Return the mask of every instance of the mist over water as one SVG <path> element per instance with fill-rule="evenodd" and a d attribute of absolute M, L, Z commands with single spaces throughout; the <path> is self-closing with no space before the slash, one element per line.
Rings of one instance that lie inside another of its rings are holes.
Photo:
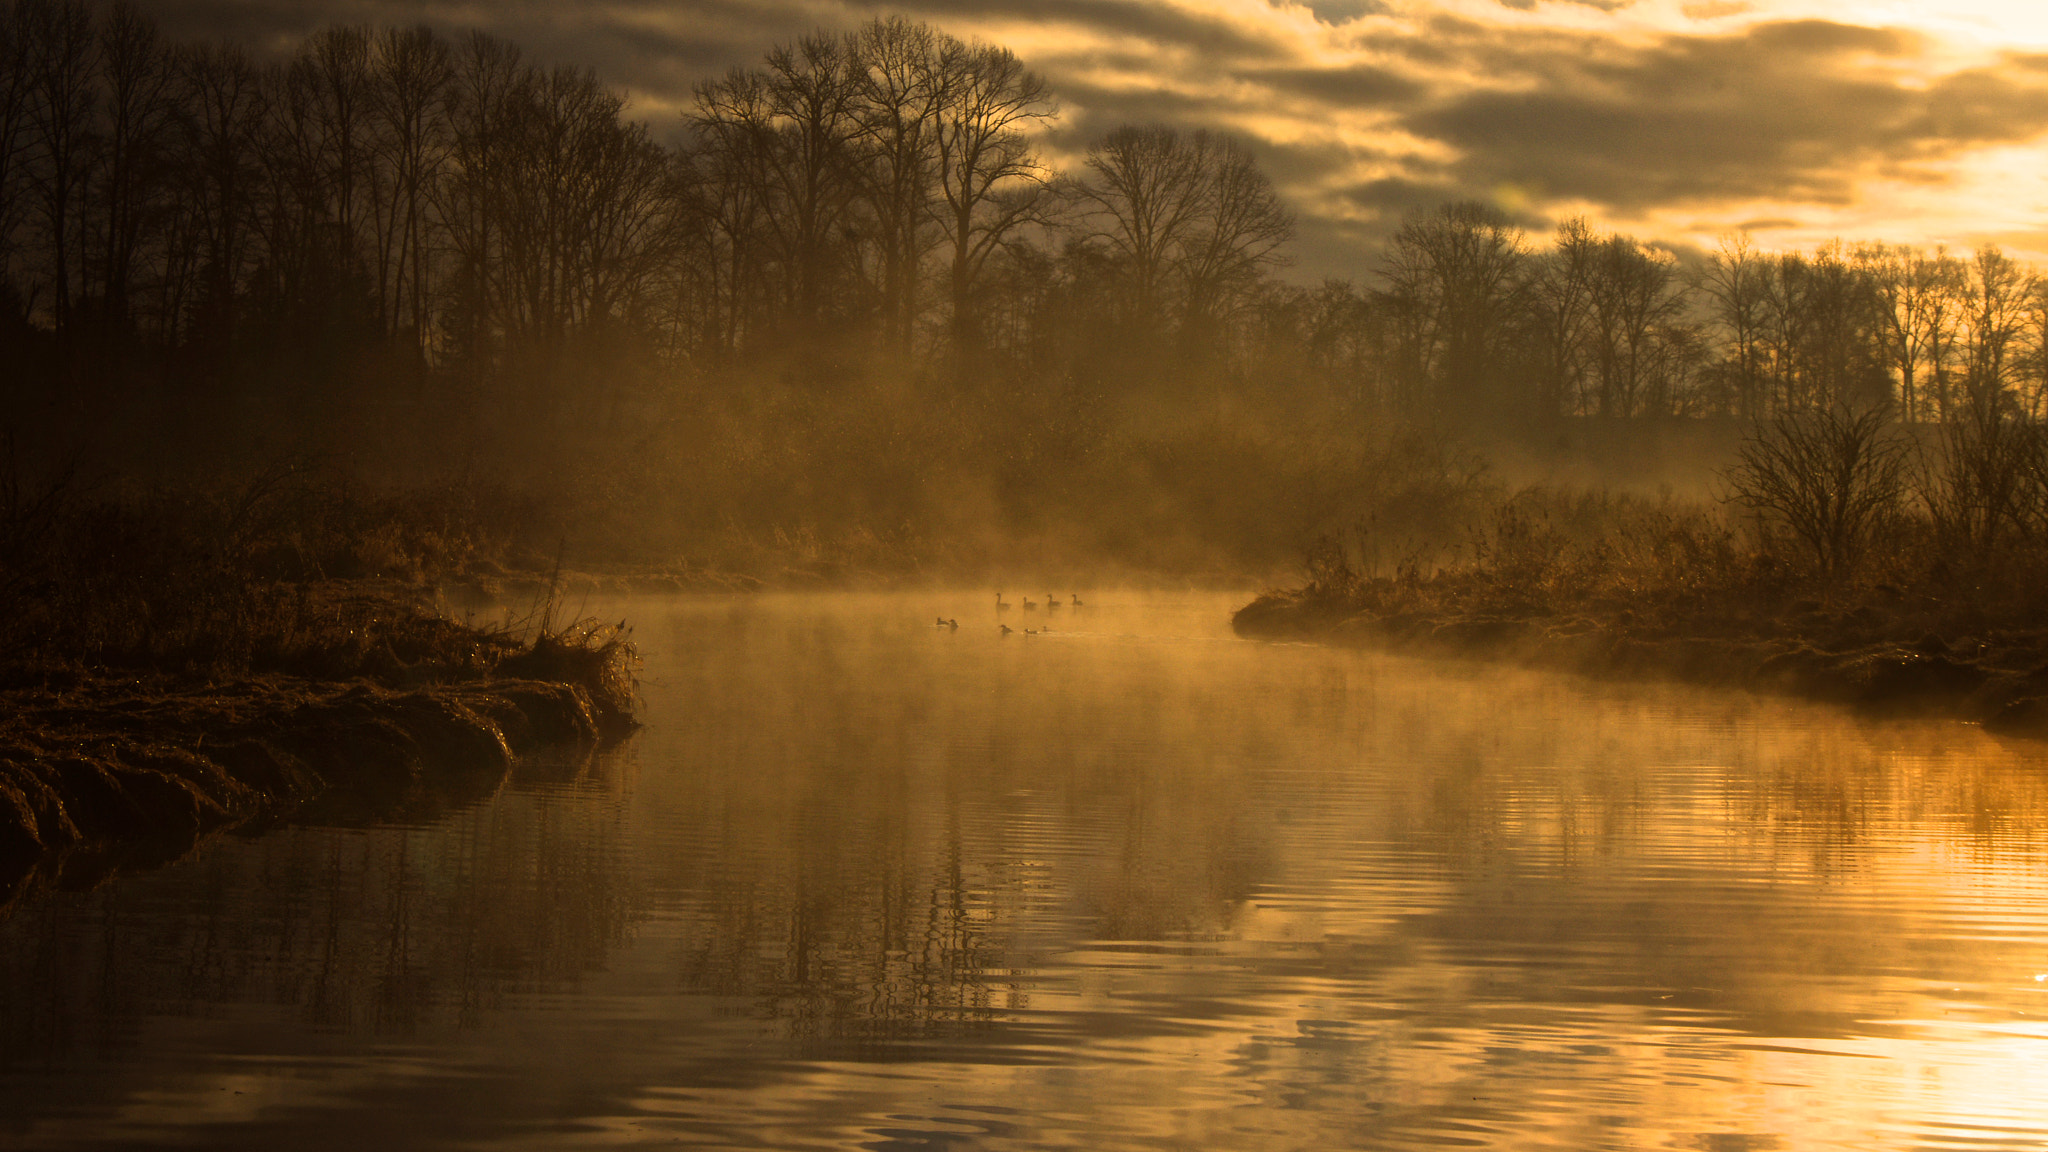
<path fill-rule="evenodd" d="M 1228 596 L 1084 593 L 1085 609 L 1003 613 L 981 592 L 701 598 L 627 604 L 647 647 L 645 730 L 567 785 L 518 778 L 494 797 L 426 826 L 290 829 L 214 842 L 175 866 L 20 906 L 0 933 L 0 1142 L 12 1147 L 556 1148 L 598 1146 L 969 1148 L 1639 1147 L 1778 1148 L 2039 1147 L 2048 1125 L 2023 1086 L 2038 1080 L 2048 996 L 2048 788 L 2035 747 L 2003 745 L 1960 724 L 1872 724 L 1795 703 L 1231 638 Z"/>

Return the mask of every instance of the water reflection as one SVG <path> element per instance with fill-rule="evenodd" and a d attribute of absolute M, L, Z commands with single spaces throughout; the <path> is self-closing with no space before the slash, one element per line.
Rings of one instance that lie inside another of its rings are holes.
<path fill-rule="evenodd" d="M 521 786 L 427 828 L 292 829 L 88 893 L 41 897 L 0 932 L 0 1136 L 29 1146 L 194 1140 L 216 1145 L 567 1147 L 624 1143 L 781 1147 L 1412 1147 L 1450 1143 L 1537 1147 L 2028 1147 L 2048 1138 L 2025 1084 L 2048 1070 L 2048 781 L 2039 752 L 1953 725 L 1873 725 L 1787 703 L 1229 639 L 1221 598 L 1100 601 L 1050 636 L 1000 638 L 965 596 L 709 599 L 628 607 L 649 642 L 648 730 L 578 786 Z M 928 628 L 933 612 L 962 619 L 959 633 Z"/>
<path fill-rule="evenodd" d="M 127 1059 L 151 1043 L 143 1022 L 160 1019 L 220 1020 L 242 1006 L 308 1031 L 382 1039 L 472 1027 L 514 993 L 564 988 L 603 965 L 607 952 L 628 937 L 637 904 L 618 856 L 621 808 L 616 790 L 600 784 L 512 791 L 434 826 L 350 830 L 314 826 L 279 829 L 252 843 L 217 842 L 179 865 L 105 885 L 95 892 L 52 894 L 20 911 L 0 936 L 0 984 L 35 994 L 0 996 L 0 1032 L 10 1064 L 53 1068 L 83 1061 Z"/>

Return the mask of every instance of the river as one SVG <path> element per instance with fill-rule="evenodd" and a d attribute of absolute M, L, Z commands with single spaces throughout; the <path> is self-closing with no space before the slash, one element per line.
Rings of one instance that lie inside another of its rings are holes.
<path fill-rule="evenodd" d="M 644 653 L 645 730 L 589 762 L 538 765 L 483 799 L 406 822 L 218 836 L 185 859 L 81 891 L 35 895 L 0 926 L 0 1148 L 570 1149 L 612 1147 L 955 1149 L 1993 1149 L 2048 1145 L 2048 753 L 1955 723 L 1875 722 L 1796 702 L 1231 637 L 1232 596 L 1083 593 L 1086 608 L 1002 614 L 983 592 L 679 598 L 602 606 L 632 619 Z"/>

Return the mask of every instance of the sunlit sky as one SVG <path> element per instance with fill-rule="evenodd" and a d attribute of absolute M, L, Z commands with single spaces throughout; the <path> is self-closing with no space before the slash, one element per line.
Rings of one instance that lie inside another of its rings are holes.
<path fill-rule="evenodd" d="M 1007 45 L 1048 78 L 1062 109 L 1047 150 L 1070 164 L 1094 138 L 1121 122 L 1159 122 L 1227 130 L 1247 139 L 1302 220 L 1293 276 L 1368 275 L 1379 243 L 1409 210 L 1460 197 L 1493 200 L 1539 234 L 1568 214 L 1674 245 L 1712 246 L 1721 235 L 1746 228 L 1765 247 L 1807 247 L 1834 237 L 1967 247 L 1994 241 L 2031 260 L 2048 258 L 2048 5 L 2028 0 L 1126 0 L 924 0 L 897 6 L 854 0 L 343 0 L 324 6 L 289 0 L 168 0 L 151 6 L 175 33 L 247 37 L 278 46 L 327 21 L 427 22 L 443 28 L 480 27 L 514 38 L 538 59 L 595 66 L 661 132 L 676 128 L 695 82 L 815 28 L 844 29 L 892 12 Z"/>

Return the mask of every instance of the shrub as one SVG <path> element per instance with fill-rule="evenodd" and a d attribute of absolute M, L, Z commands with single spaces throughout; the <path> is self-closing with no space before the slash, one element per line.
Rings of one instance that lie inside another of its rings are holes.
<path fill-rule="evenodd" d="M 1905 488 L 1908 445 L 1891 427 L 1886 411 L 1878 408 L 1857 409 L 1834 407 L 1782 414 L 1753 428 L 1738 450 L 1738 463 L 1723 474 L 1734 502 L 1756 515 L 1768 535 L 1774 530 L 1787 532 L 1809 553 L 1824 580 L 1834 581 L 1853 572 L 1875 532 L 1897 513 Z"/>

